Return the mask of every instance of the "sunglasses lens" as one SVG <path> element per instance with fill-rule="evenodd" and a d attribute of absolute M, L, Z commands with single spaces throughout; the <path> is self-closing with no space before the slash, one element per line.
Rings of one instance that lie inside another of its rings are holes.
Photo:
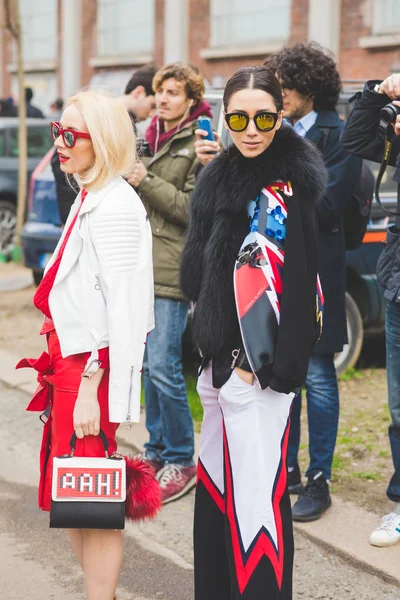
<path fill-rule="evenodd" d="M 272 130 L 275 124 L 275 120 L 274 115 L 271 114 L 266 112 L 267 113 L 262 113 L 256 116 L 255 120 L 256 124 L 256 125 L 260 131 L 268 131 Z"/>
<path fill-rule="evenodd" d="M 70 148 L 74 146 L 75 140 L 73 133 L 70 131 L 64 131 L 64 137 L 65 145 Z"/>
<path fill-rule="evenodd" d="M 248 120 L 245 115 L 239 114 L 232 114 L 229 116 L 229 120 L 228 124 L 231 130 L 238 132 L 245 130 L 247 126 L 248 122 Z"/>
<path fill-rule="evenodd" d="M 58 138 L 60 134 L 59 130 L 57 126 L 53 124 L 51 127 L 51 131 L 52 137 L 54 141 Z"/>

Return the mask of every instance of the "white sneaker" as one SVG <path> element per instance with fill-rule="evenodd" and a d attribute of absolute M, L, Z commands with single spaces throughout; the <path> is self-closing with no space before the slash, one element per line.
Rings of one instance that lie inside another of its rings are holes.
<path fill-rule="evenodd" d="M 371 533 L 370 540 L 370 545 L 382 547 L 393 545 L 400 541 L 400 514 L 392 512 L 389 514 L 384 516 L 381 521 L 381 525 Z"/>

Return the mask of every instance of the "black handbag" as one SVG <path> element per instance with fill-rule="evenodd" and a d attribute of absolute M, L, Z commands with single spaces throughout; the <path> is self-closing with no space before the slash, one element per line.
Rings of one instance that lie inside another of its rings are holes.
<path fill-rule="evenodd" d="M 117 455 L 109 457 L 108 452 L 109 444 L 104 432 L 100 430 L 100 436 L 104 446 L 105 457 L 74 457 L 76 441 L 76 433 L 72 435 L 70 443 L 71 453 L 53 459 L 52 496 L 50 514 L 50 528 L 123 529 L 125 526 L 126 474 L 126 465 L 124 457 Z"/>

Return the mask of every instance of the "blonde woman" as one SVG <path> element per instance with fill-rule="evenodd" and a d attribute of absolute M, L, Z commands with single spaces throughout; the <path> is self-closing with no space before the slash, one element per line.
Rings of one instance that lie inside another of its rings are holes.
<path fill-rule="evenodd" d="M 135 191 L 121 176 L 132 171 L 135 158 L 135 141 L 129 115 L 121 103 L 101 92 L 82 91 L 68 101 L 60 122 L 50 124 L 62 171 L 73 174 L 81 187 L 64 229 L 62 237 L 48 265 L 43 279 L 35 294 L 34 303 L 46 316 L 41 333 L 46 334 L 49 352 L 30 364 L 39 371 L 48 388 L 35 396 L 29 410 L 45 410 L 46 418 L 41 454 L 41 475 L 38 504 L 44 511 L 50 508 L 52 458 L 69 452 L 70 436 L 75 429 L 77 440 L 75 456 L 104 456 L 104 449 L 98 434 L 101 428 L 107 436 L 111 452 L 116 450 L 115 434 L 119 423 L 139 420 L 140 404 L 140 375 L 147 332 L 153 328 L 153 288 L 151 231 L 145 210 Z M 115 593 L 123 555 L 121 531 L 111 530 L 75 530 L 68 530 L 74 551 L 84 571 L 87 600 L 112 600 Z"/>

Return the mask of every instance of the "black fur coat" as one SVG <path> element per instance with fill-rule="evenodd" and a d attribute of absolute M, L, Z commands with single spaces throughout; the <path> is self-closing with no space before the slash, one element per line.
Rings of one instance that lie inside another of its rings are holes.
<path fill-rule="evenodd" d="M 287 393 L 304 384 L 310 354 L 316 339 L 317 225 L 315 203 L 324 193 L 327 180 L 326 171 L 320 154 L 311 143 L 295 134 L 290 127 L 283 126 L 276 134 L 272 143 L 262 155 L 248 160 L 233 145 L 225 150 L 201 172 L 191 199 L 188 235 L 181 262 L 181 288 L 186 298 L 196 303 L 193 322 L 193 337 L 203 355 L 213 359 L 214 364 L 231 364 L 231 351 L 241 344 L 240 332 L 234 297 L 233 276 L 235 261 L 242 243 L 249 230 L 248 203 L 258 195 L 263 187 L 277 180 L 292 182 L 293 196 L 287 199 L 288 218 L 286 228 L 285 257 L 280 322 L 274 364 L 267 367 L 261 386 L 268 386 L 277 391 Z"/>

